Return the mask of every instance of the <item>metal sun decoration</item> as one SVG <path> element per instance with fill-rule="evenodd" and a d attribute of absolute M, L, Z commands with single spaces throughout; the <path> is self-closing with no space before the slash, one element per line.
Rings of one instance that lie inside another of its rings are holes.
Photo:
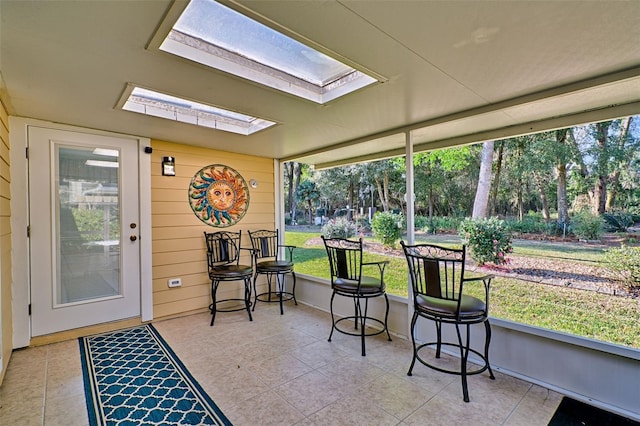
<path fill-rule="evenodd" d="M 192 179 L 189 188 L 189 202 L 194 213 L 200 220 L 208 225 L 216 227 L 229 227 L 240 221 L 246 213 L 249 203 L 249 192 L 247 184 L 241 175 L 231 167 L 219 164 L 211 164 L 198 171 Z"/>

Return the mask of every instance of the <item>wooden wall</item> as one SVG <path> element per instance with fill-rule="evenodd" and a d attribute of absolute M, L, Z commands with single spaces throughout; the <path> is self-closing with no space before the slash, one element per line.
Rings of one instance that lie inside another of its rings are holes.
<path fill-rule="evenodd" d="M 10 218 L 11 214 L 10 205 L 10 184 L 11 180 L 10 171 L 10 159 L 9 123 L 7 109 L 2 95 L 0 93 L 0 294 L 0 311 L 1 315 L 0 322 L 0 333 L 1 339 L 0 346 L 2 350 L 2 367 L 0 371 L 0 382 L 1 384 L 12 350 L 12 300 L 11 237 Z"/>
<path fill-rule="evenodd" d="M 155 140 L 152 140 L 152 164 L 151 183 L 152 211 L 153 293 L 154 319 L 205 310 L 210 304 L 210 282 L 207 275 L 206 255 L 203 232 L 213 232 L 217 230 L 243 231 L 243 247 L 251 247 L 246 230 L 275 229 L 274 159 L 249 156 Z M 236 225 L 226 228 L 215 228 L 204 223 L 197 218 L 191 209 L 188 198 L 188 189 L 192 178 L 201 168 L 213 164 L 224 164 L 236 170 L 248 183 L 250 179 L 256 179 L 259 184 L 257 189 L 250 188 L 250 199 L 247 213 Z M 218 292 L 218 298 L 241 297 L 241 282 L 223 283 Z M 161 176 L 161 163 L 164 156 L 176 157 L 176 177 Z M 171 278 L 182 278 L 182 287 L 169 288 L 167 282 Z M 250 257 L 245 257 L 242 262 L 250 262 Z"/>

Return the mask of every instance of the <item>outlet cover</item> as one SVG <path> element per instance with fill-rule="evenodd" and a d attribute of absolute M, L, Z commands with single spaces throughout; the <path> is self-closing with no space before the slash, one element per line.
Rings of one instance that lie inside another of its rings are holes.
<path fill-rule="evenodd" d="M 171 278 L 173 279 L 168 279 L 168 287 L 180 287 L 181 285 L 181 278 Z"/>

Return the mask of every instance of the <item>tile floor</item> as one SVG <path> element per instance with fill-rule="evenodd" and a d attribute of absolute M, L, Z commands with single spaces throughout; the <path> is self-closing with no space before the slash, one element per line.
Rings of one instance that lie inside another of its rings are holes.
<path fill-rule="evenodd" d="M 153 323 L 195 377 L 234 425 L 460 425 L 547 425 L 562 397 L 559 393 L 497 372 L 495 382 L 489 379 L 487 373 L 470 377 L 469 384 L 471 403 L 463 403 L 459 376 L 446 375 L 417 364 L 411 377 L 405 375 L 411 359 L 411 342 L 396 337 L 391 343 L 381 335 L 367 339 L 367 357 L 360 356 L 359 338 L 334 332 L 333 342 L 326 342 L 331 325 L 328 314 L 306 306 L 287 304 L 284 315 L 280 316 L 277 304 L 259 303 L 254 313 L 254 322 L 249 322 L 246 313 L 218 313 L 214 327 L 209 327 L 209 314 L 200 314 Z M 0 425 L 87 425 L 78 343 L 74 340 L 54 344 L 14 351 L 0 393 Z"/>

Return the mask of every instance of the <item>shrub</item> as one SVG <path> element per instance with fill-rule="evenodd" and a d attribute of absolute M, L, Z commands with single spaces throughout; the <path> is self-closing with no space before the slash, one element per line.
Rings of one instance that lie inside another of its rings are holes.
<path fill-rule="evenodd" d="M 573 233 L 580 239 L 587 240 L 598 240 L 601 238 L 603 231 L 603 221 L 599 216 L 592 213 L 588 210 L 583 210 L 574 216 L 572 222 Z"/>
<path fill-rule="evenodd" d="M 619 279 L 627 284 L 630 289 L 637 287 L 640 287 L 640 247 L 631 247 L 623 245 L 619 248 L 610 248 L 605 250 L 604 261 L 607 263 L 609 268 L 616 274 Z"/>
<path fill-rule="evenodd" d="M 541 214 L 530 212 L 524 216 L 522 221 L 513 219 L 506 221 L 506 225 L 510 231 L 524 234 L 537 233 L 545 233 L 549 232 L 550 227 L 544 220 Z"/>
<path fill-rule="evenodd" d="M 630 205 L 625 208 L 626 212 L 630 214 L 632 217 L 634 221 L 634 223 L 639 222 L 640 222 L 640 205 Z"/>
<path fill-rule="evenodd" d="M 433 233 L 451 231 L 457 231 L 458 227 L 464 218 L 453 216 L 435 216 L 430 220 L 428 216 L 415 216 L 415 228 L 428 233 Z"/>
<path fill-rule="evenodd" d="M 626 232 L 627 228 L 631 227 L 635 222 L 632 214 L 622 211 L 618 212 L 606 213 L 602 216 L 605 222 L 606 229 L 610 232 Z"/>
<path fill-rule="evenodd" d="M 424 230 L 430 233 L 429 229 L 430 225 L 430 221 L 428 216 L 418 215 L 416 215 L 414 220 L 416 220 L 414 224 L 416 229 Z"/>
<path fill-rule="evenodd" d="M 389 212 L 377 212 L 373 217 L 371 223 L 372 230 L 375 238 L 379 240 L 387 247 L 395 247 L 395 242 L 399 240 L 402 236 L 404 219 L 403 215 Z"/>
<path fill-rule="evenodd" d="M 464 243 L 469 247 L 471 256 L 479 265 L 491 262 L 497 265 L 508 264 L 507 253 L 512 253 L 512 236 L 504 221 L 494 217 L 487 219 L 466 219 L 460 225 L 459 230 L 459 234 Z"/>
<path fill-rule="evenodd" d="M 330 219 L 322 228 L 322 234 L 327 238 L 350 238 L 356 235 L 357 229 L 355 223 L 349 221 L 344 218 Z"/>

